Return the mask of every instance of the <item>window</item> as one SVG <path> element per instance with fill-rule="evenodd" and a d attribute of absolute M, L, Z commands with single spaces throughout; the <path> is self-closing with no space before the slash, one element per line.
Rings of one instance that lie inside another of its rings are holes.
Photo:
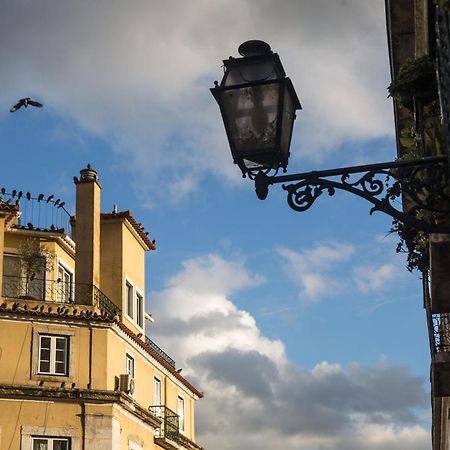
<path fill-rule="evenodd" d="M 153 405 L 157 406 L 161 405 L 161 381 L 157 378 L 155 376 L 153 384 Z"/>
<path fill-rule="evenodd" d="M 130 375 L 133 379 L 135 375 L 134 362 L 134 358 L 128 354 L 126 354 L 125 361 L 125 373 Z"/>
<path fill-rule="evenodd" d="M 69 336 L 60 336 L 40 334 L 39 337 L 39 351 L 38 374 L 58 375 L 67 376 L 68 372 Z"/>
<path fill-rule="evenodd" d="M 125 306 L 126 314 L 130 320 L 132 322 L 139 328 L 142 330 L 144 329 L 144 297 L 138 290 L 135 285 L 130 279 L 126 279 L 125 286 Z"/>
<path fill-rule="evenodd" d="M 185 409 L 184 400 L 182 397 L 178 397 L 178 402 L 177 411 L 179 418 L 179 429 L 180 431 L 184 431 L 185 429 Z"/>
<path fill-rule="evenodd" d="M 60 438 L 36 437 L 32 437 L 32 450 L 70 450 L 70 438 Z"/>
<path fill-rule="evenodd" d="M 17 256 L 9 255 L 4 254 L 3 259 L 3 296 L 6 297 L 17 298 L 24 294 L 21 292 L 23 291 L 22 286 L 23 283 L 20 277 L 21 273 L 20 266 L 20 260 Z"/>
<path fill-rule="evenodd" d="M 129 317 L 133 318 L 133 287 L 127 280 L 126 283 L 126 295 L 127 299 L 126 308 L 126 312 Z"/>
<path fill-rule="evenodd" d="M 73 287 L 73 273 L 71 272 L 59 263 L 58 267 L 57 294 L 57 301 L 62 302 L 72 302 L 73 300 L 72 291 Z"/>
<path fill-rule="evenodd" d="M 144 313 L 143 296 L 136 292 L 136 324 L 141 328 L 145 327 L 144 326 Z"/>

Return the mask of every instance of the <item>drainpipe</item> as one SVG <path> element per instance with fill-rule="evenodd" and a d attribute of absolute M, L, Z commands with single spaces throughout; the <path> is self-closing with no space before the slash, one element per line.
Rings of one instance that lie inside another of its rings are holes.
<path fill-rule="evenodd" d="M 80 407 L 81 411 L 80 415 L 81 427 L 82 435 L 81 450 L 86 450 L 86 415 L 85 404 L 84 402 L 80 402 Z"/>
<path fill-rule="evenodd" d="M 2 285 L 3 283 L 3 264 L 4 244 L 5 224 L 6 216 L 0 212 L 0 298 L 2 297 L 3 293 Z"/>
<path fill-rule="evenodd" d="M 89 364 L 88 385 L 88 389 L 92 389 L 92 363 L 93 343 L 93 331 L 91 326 L 89 326 Z"/>

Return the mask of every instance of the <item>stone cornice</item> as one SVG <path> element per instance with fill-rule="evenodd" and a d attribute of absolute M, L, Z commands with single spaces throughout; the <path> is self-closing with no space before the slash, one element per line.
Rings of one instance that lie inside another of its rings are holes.
<path fill-rule="evenodd" d="M 116 391 L 85 389 L 76 389 L 30 386 L 0 385 L 0 398 L 5 399 L 43 401 L 53 401 L 58 400 L 77 403 L 83 402 L 100 404 L 107 403 L 117 403 L 127 411 L 154 428 L 160 427 L 161 423 L 161 419 L 155 416 L 148 410 L 138 404 L 129 396 L 122 392 Z"/>

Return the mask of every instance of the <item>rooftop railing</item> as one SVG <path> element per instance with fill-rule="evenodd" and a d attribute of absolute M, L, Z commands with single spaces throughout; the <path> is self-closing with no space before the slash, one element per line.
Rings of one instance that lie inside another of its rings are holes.
<path fill-rule="evenodd" d="M 23 229 L 64 231 L 66 234 L 70 234 L 70 220 L 71 216 L 65 207 L 65 203 L 52 195 L 48 196 L 40 193 L 36 198 L 28 192 L 17 191 L 7 192 L 5 188 L 0 188 L 0 201 L 10 205 L 18 205 L 20 213 L 18 222 L 16 226 Z"/>
<path fill-rule="evenodd" d="M 60 279 L 54 280 L 50 280 L 42 278 L 24 277 L 8 275 L 3 275 L 3 297 L 11 298 L 35 300 L 72 304 L 93 306 L 110 315 L 120 315 L 120 309 L 98 288 L 95 285 L 63 281 Z"/>
<path fill-rule="evenodd" d="M 160 356 L 170 365 L 174 368 L 176 367 L 175 361 L 169 356 L 158 346 L 147 336 L 145 336 L 145 341 L 147 345 L 148 345 Z"/>

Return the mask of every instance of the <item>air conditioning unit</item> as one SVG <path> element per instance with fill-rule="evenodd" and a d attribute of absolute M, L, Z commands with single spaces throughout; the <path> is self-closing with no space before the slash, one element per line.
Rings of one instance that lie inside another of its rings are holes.
<path fill-rule="evenodd" d="M 121 374 L 119 377 L 119 390 L 128 394 L 133 395 L 135 390 L 135 381 L 133 377 L 129 374 Z"/>

